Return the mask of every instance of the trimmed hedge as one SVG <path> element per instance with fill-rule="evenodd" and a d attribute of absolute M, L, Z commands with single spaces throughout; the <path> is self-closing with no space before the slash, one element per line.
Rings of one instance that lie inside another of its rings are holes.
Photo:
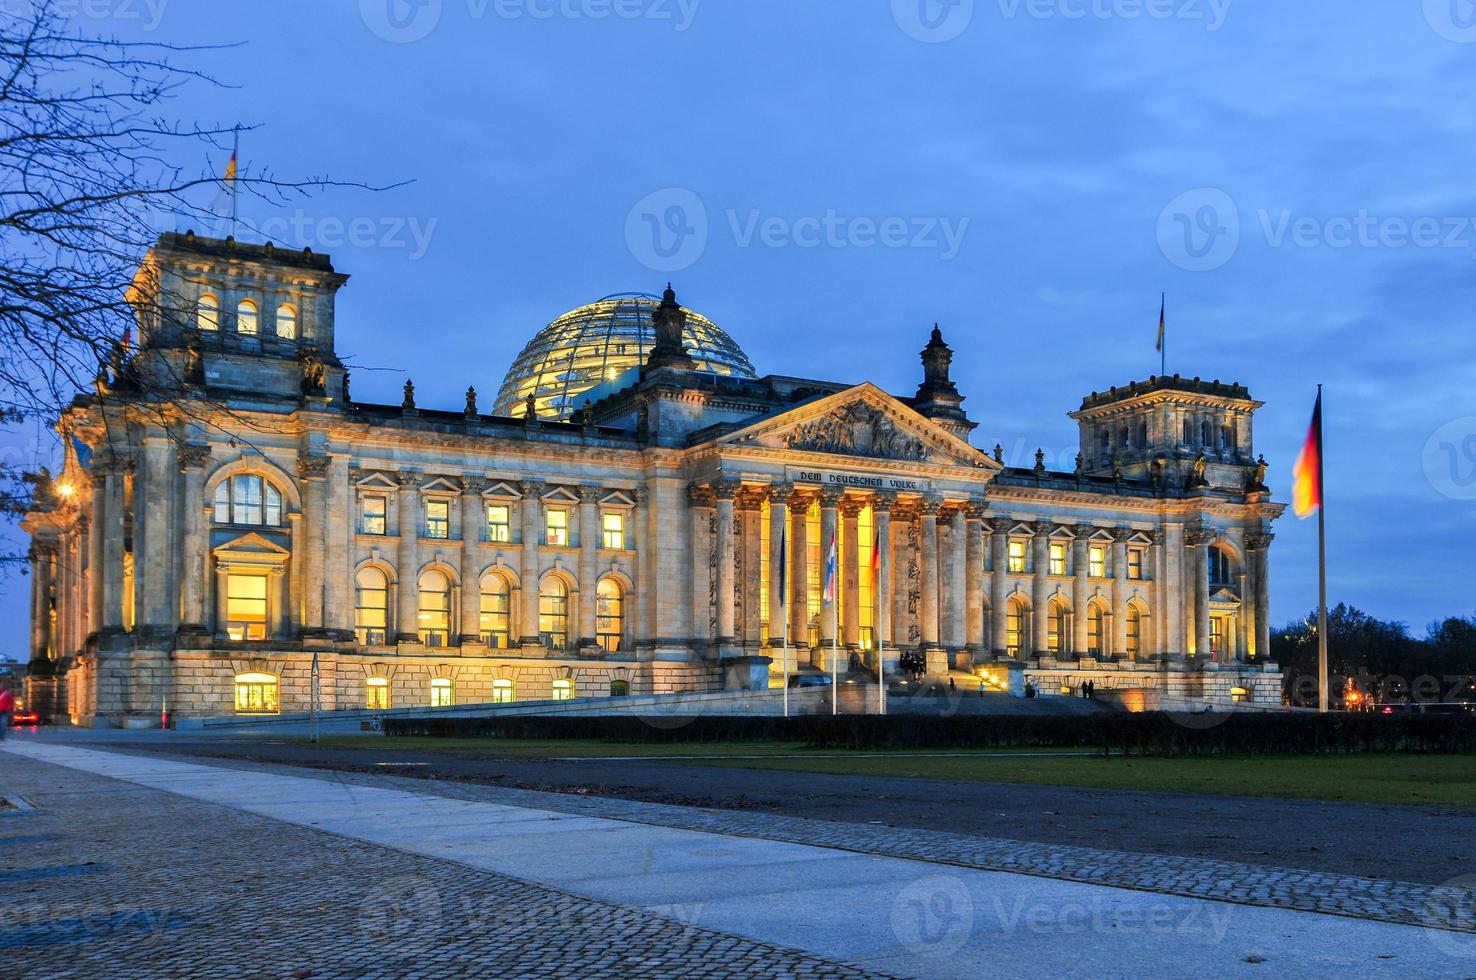
<path fill-rule="evenodd" d="M 1091 748 L 1114 753 L 1152 756 L 1385 752 L 1455 753 L 1476 751 L 1476 715 L 1277 714 L 1223 713 L 1208 715 L 1152 712 L 1069 716 L 803 716 L 790 718 L 709 716 L 591 717 L 386 718 L 383 723 L 387 735 L 540 740 L 591 740 L 620 743 L 799 742 L 813 748 L 860 749 L 991 749 L 1024 747 Z"/>

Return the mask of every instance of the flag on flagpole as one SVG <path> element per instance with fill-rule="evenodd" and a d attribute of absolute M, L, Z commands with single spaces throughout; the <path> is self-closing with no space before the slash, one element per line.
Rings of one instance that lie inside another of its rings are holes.
<path fill-rule="evenodd" d="M 787 603 L 787 545 L 785 529 L 781 528 L 780 534 L 777 579 L 777 584 L 780 608 L 784 608 Z"/>
<path fill-rule="evenodd" d="M 873 583 L 877 582 L 879 578 L 879 558 L 881 546 L 879 535 L 879 531 L 874 531 L 874 538 L 870 565 Z"/>
<path fill-rule="evenodd" d="M 826 605 L 833 604 L 835 597 L 835 580 L 837 561 L 837 550 L 836 537 L 833 533 L 826 561 L 823 600 Z"/>
<path fill-rule="evenodd" d="M 1311 424 L 1306 439 L 1294 465 L 1293 506 L 1296 516 L 1305 519 L 1320 510 L 1323 498 L 1322 477 L 1322 399 L 1320 390 L 1315 403 Z"/>
<path fill-rule="evenodd" d="M 1156 345 L 1155 351 L 1163 352 L 1164 348 L 1166 327 L 1166 294 L 1161 294 L 1161 306 Z"/>
<path fill-rule="evenodd" d="M 229 188 L 233 189 L 237 176 L 238 162 L 237 151 L 234 149 L 232 154 L 225 169 L 223 177 L 223 181 Z"/>

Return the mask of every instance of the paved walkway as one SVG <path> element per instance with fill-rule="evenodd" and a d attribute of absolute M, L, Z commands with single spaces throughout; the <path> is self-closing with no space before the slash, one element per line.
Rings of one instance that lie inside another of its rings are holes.
<path fill-rule="evenodd" d="M 477 801 L 321 779 L 206 766 L 41 743 L 11 742 L 10 752 L 261 817 L 437 860 L 436 866 L 492 872 L 593 901 L 596 909 L 641 909 L 640 921 L 783 955 L 851 966 L 890 975 L 1234 976 L 1270 971 L 1307 976 L 1476 976 L 1476 939 L 1468 934 L 1274 908 L 1265 908 L 844 851 L 839 849 Z M 527 948 L 516 972 L 534 972 L 544 961 L 547 936 Z M 677 941 L 671 951 L 712 962 L 713 947 Z M 750 959 L 745 972 L 790 973 L 780 962 L 757 969 Z M 317 881 L 300 885 L 305 903 L 318 902 Z M 344 874 L 376 876 L 373 864 L 344 868 Z M 581 946 L 591 941 L 574 928 L 561 941 Z M 450 883 L 433 889 L 437 898 L 459 894 Z M 369 907 L 361 900 L 353 905 L 361 917 Z"/>

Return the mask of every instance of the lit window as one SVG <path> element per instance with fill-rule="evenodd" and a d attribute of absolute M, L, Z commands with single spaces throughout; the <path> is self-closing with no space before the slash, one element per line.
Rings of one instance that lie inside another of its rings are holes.
<path fill-rule="evenodd" d="M 280 492 L 260 476 L 250 475 L 237 475 L 221 482 L 216 489 L 214 503 L 214 522 L 224 524 L 278 527 L 282 522 L 282 501 Z"/>
<path fill-rule="evenodd" d="M 450 519 L 449 513 L 450 507 L 449 500 L 427 500 L 426 505 L 426 537 L 430 539 L 449 539 Z"/>
<path fill-rule="evenodd" d="M 483 642 L 491 648 L 504 649 L 510 647 L 510 589 L 506 579 L 502 575 L 491 573 L 481 579 L 480 633 Z"/>
<path fill-rule="evenodd" d="M 371 677 L 366 680 L 365 695 L 365 708 L 371 710 L 388 710 L 391 706 L 391 687 L 388 679 L 383 677 Z"/>
<path fill-rule="evenodd" d="M 1131 580 L 1143 580 L 1143 562 L 1144 554 L 1141 548 L 1129 548 L 1127 555 L 1127 577 Z"/>
<path fill-rule="evenodd" d="M 384 645 L 387 641 L 388 588 L 386 575 L 377 568 L 365 567 L 358 572 L 355 582 L 355 624 L 358 642 L 363 645 Z"/>
<path fill-rule="evenodd" d="M 492 683 L 492 703 L 513 703 L 515 699 L 515 687 L 513 681 L 506 679 L 494 679 Z"/>
<path fill-rule="evenodd" d="M 1012 657 L 1018 657 L 1022 651 L 1024 627 L 1024 611 L 1021 602 L 1016 599 L 1010 599 L 1007 604 L 1006 633 L 1006 653 Z"/>
<path fill-rule="evenodd" d="M 622 697 L 629 696 L 630 690 L 628 681 L 621 679 L 613 679 L 610 683 L 610 696 L 615 697 Z"/>
<path fill-rule="evenodd" d="M 1217 658 L 1224 652 L 1224 619 L 1220 617 L 1210 617 L 1210 654 Z"/>
<path fill-rule="evenodd" d="M 1089 577 L 1100 578 L 1106 577 L 1106 569 L 1105 548 L 1094 546 L 1089 548 Z"/>
<path fill-rule="evenodd" d="M 1022 540 L 1015 539 L 1008 542 L 1008 571 L 1012 573 L 1024 573 L 1026 569 L 1026 543 Z"/>
<path fill-rule="evenodd" d="M 552 688 L 552 699 L 556 701 L 565 701 L 574 699 L 575 690 L 574 681 L 567 679 L 558 679 L 553 681 Z"/>
<path fill-rule="evenodd" d="M 623 633 L 623 591 L 618 582 L 608 578 L 600 581 L 597 588 L 596 607 L 596 621 L 597 641 L 606 653 L 614 653 L 620 650 Z"/>
<path fill-rule="evenodd" d="M 569 511 L 560 509 L 548 509 L 546 520 L 546 543 L 551 546 L 563 547 L 568 545 L 568 521 Z"/>
<path fill-rule="evenodd" d="M 1103 609 L 1097 605 L 1092 605 L 1088 611 L 1088 653 L 1093 657 L 1099 657 L 1103 652 L 1102 640 L 1103 636 Z"/>
<path fill-rule="evenodd" d="M 295 340 L 297 336 L 297 312 L 291 304 L 283 303 L 277 309 L 275 327 L 277 337 L 286 340 Z"/>
<path fill-rule="evenodd" d="M 608 512 L 602 515 L 603 527 L 603 535 L 602 546 L 607 549 L 618 550 L 623 550 L 625 546 L 625 521 L 623 513 L 613 512 Z"/>
<path fill-rule="evenodd" d="M 235 711 L 241 714 L 275 714 L 279 712 L 278 685 L 278 677 L 264 673 L 246 673 L 235 676 Z"/>
<path fill-rule="evenodd" d="M 1141 613 L 1136 605 L 1130 605 L 1127 612 L 1126 631 L 1126 652 L 1129 657 L 1135 658 L 1139 655 L 1141 648 Z"/>
<path fill-rule="evenodd" d="M 219 328 L 219 302 L 215 296 L 207 294 L 201 297 L 197 305 L 196 318 L 197 328 L 201 331 L 216 332 Z"/>
<path fill-rule="evenodd" d="M 449 645 L 449 627 L 451 608 L 450 584 L 445 574 L 432 569 L 421 575 L 419 581 L 419 635 L 422 643 L 430 647 L 445 647 Z"/>
<path fill-rule="evenodd" d="M 509 543 L 511 539 L 511 521 L 510 506 L 502 504 L 495 504 L 487 506 L 487 541 L 497 543 Z"/>
<path fill-rule="evenodd" d="M 1063 576 L 1067 574 L 1066 567 L 1066 544 L 1053 542 L 1049 546 L 1049 574 L 1057 576 Z"/>
<path fill-rule="evenodd" d="M 267 638 L 267 610 L 268 576 L 264 574 L 229 573 L 227 577 L 227 636 L 233 640 L 263 640 Z"/>
<path fill-rule="evenodd" d="M 1233 702 L 1246 702 L 1252 700 L 1252 695 L 1251 690 L 1243 687 L 1236 686 L 1231 688 L 1231 696 Z"/>
<path fill-rule="evenodd" d="M 448 678 L 432 678 L 430 707 L 450 707 L 454 705 L 454 689 L 452 681 Z"/>
<path fill-rule="evenodd" d="M 1060 655 L 1062 651 L 1062 643 L 1067 631 L 1067 613 L 1064 604 L 1057 602 L 1051 602 L 1048 613 L 1048 636 L 1047 649 L 1054 655 Z"/>
<path fill-rule="evenodd" d="M 387 497 L 375 495 L 367 495 L 362 498 L 361 507 L 361 533 L 372 535 L 387 535 Z"/>
<path fill-rule="evenodd" d="M 541 643 L 550 650 L 562 650 L 567 648 L 568 642 L 567 626 L 568 622 L 568 590 L 563 581 L 554 575 L 544 580 L 539 599 L 539 630 Z"/>
<path fill-rule="evenodd" d="M 257 305 L 254 301 L 247 299 L 240 302 L 237 312 L 237 333 L 243 335 L 255 335 L 259 333 L 259 314 Z"/>

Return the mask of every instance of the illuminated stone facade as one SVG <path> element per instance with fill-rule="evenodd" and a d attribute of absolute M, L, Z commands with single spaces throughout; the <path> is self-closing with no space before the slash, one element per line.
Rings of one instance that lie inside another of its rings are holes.
<path fill-rule="evenodd" d="M 898 398 L 871 385 L 705 373 L 682 344 L 686 314 L 669 291 L 654 311 L 655 339 L 644 368 L 565 421 L 480 414 L 473 391 L 461 411 L 420 409 L 408 384 L 402 406 L 356 403 L 335 347 L 334 293 L 346 282 L 324 256 L 169 234 L 150 252 L 135 286 L 139 342 L 60 420 L 68 457 L 24 524 L 32 536 L 34 697 L 83 724 L 156 724 L 165 705 L 174 718 L 308 710 L 315 657 L 326 710 L 767 687 L 788 670 L 853 670 L 859 676 L 915 658 L 934 674 L 977 669 L 1018 694 L 1028 682 L 1047 695 L 1091 679 L 1102 696 L 1280 703 L 1280 673 L 1263 659 L 1268 648 L 1267 553 L 1277 515 L 1251 448 L 1255 402 L 1241 386 L 1164 377 L 1088 396 L 1077 413 L 1083 449 L 1074 473 L 1012 467 L 969 444 L 972 423 L 949 373 L 953 353 L 934 329 L 916 394 Z M 835 602 L 826 602 L 823 570 L 835 543 Z"/>

